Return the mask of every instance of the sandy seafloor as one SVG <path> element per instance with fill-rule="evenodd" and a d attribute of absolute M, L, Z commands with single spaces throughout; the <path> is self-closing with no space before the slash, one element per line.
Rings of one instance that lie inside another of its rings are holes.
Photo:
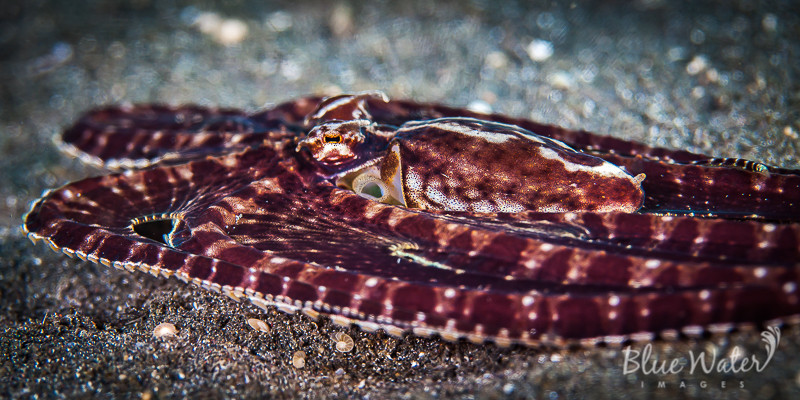
<path fill-rule="evenodd" d="M 742 157 L 794 168 L 800 155 L 800 13 L 794 1 L 763 3 L 745 1 L 679 4 L 658 0 L 530 5 L 479 0 L 470 2 L 374 1 L 368 3 L 233 1 L 222 7 L 206 2 L 136 0 L 131 2 L 88 1 L 78 6 L 56 1 L 5 2 L 0 9 L 0 327 L 0 398 L 140 398 L 258 398 L 595 398 L 800 398 L 800 329 L 786 325 L 774 358 L 762 372 L 660 374 L 624 373 L 622 348 L 503 348 L 414 337 L 396 338 L 336 327 L 329 321 L 265 311 L 179 282 L 113 270 L 56 254 L 42 245 L 32 246 L 19 229 L 22 214 L 42 190 L 102 172 L 60 154 L 50 139 L 87 109 L 100 104 L 127 102 L 195 103 L 254 109 L 302 95 L 381 89 L 393 97 L 475 107 L 673 148 L 680 148 L 725 157 Z M 736 346 L 765 358 L 758 327 L 752 331 L 652 343 L 655 358 L 687 362 L 690 351 L 730 355 Z M 351 353 L 336 352 L 332 335 L 345 330 L 356 342 Z M 164 321 L 177 325 L 178 335 L 171 339 L 153 338 L 153 328 Z M 223 37 L 219 30 L 220 18 L 227 27 L 247 26 L 245 37 Z M 255 331 L 245 321 L 254 316 L 272 326 L 269 335 Z M 292 353 L 303 350 L 307 355 L 305 368 L 292 367 Z"/>

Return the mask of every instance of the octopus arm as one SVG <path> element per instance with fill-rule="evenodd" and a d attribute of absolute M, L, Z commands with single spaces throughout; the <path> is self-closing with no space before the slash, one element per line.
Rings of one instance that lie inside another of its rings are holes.
<path fill-rule="evenodd" d="M 709 324 L 760 320 L 800 313 L 791 285 L 797 281 L 797 225 L 772 231 L 755 222 L 679 219 L 674 224 L 652 215 L 600 213 L 551 214 L 529 213 L 496 216 L 504 224 L 471 223 L 485 220 L 487 215 L 467 213 L 427 213 L 375 202 L 329 185 L 309 185 L 293 163 L 281 162 L 273 149 L 261 148 L 214 159 L 84 180 L 53 191 L 35 204 L 24 225 L 33 239 L 44 239 L 54 249 L 102 264 L 179 278 L 260 305 L 332 315 L 335 322 L 398 333 L 438 334 L 447 339 L 493 340 L 499 343 L 533 343 L 625 335 Z M 746 254 L 730 261 L 721 256 L 741 245 L 747 236 L 766 242 L 763 253 Z M 557 225 L 575 224 L 587 228 L 575 238 L 535 229 L 536 220 Z M 143 234 L 135 226 L 166 219 L 161 235 Z M 728 231 L 740 241 L 710 234 Z M 794 242 L 787 242 L 786 235 L 794 235 Z M 693 235 L 685 222 L 693 222 Z"/>
<path fill-rule="evenodd" d="M 106 107 L 89 112 L 64 132 L 60 142 L 62 149 L 88 163 L 114 170 L 144 168 L 159 163 L 176 163 L 244 149 L 296 134 L 285 121 L 277 119 L 283 109 L 277 106 L 272 113 L 252 116 L 240 110 L 211 108 L 190 105 L 177 107 L 158 105 L 131 105 Z"/>

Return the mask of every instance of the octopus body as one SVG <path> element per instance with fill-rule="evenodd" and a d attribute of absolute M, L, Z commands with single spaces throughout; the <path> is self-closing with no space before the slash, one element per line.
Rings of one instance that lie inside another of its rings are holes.
<path fill-rule="evenodd" d="M 312 129 L 308 136 L 299 142 L 297 150 L 307 146 L 316 160 L 336 173 L 338 184 L 368 198 L 416 209 L 479 212 L 519 212 L 528 210 L 542 212 L 591 211 L 607 212 L 611 211 L 634 212 L 641 207 L 643 196 L 640 183 L 645 176 L 633 177 L 618 167 L 597 157 L 578 152 L 559 141 L 537 135 L 516 126 L 470 118 L 451 118 L 407 122 L 398 128 L 377 126 L 371 121 L 362 119 L 326 122 Z"/>
<path fill-rule="evenodd" d="M 263 307 L 330 317 L 334 322 L 397 335 L 410 331 L 417 335 L 511 344 L 615 342 L 662 333 L 698 334 L 708 327 L 725 330 L 739 323 L 797 319 L 800 264 L 800 172 L 738 159 L 718 159 L 682 151 L 674 151 L 499 115 L 485 115 L 439 105 L 393 100 L 378 92 L 325 98 L 302 98 L 256 113 L 193 106 L 173 107 L 145 105 L 102 108 L 88 113 L 62 135 L 65 149 L 85 161 L 124 172 L 82 180 L 48 192 L 33 204 L 23 224 L 29 236 L 67 254 L 113 267 L 178 278 Z"/>

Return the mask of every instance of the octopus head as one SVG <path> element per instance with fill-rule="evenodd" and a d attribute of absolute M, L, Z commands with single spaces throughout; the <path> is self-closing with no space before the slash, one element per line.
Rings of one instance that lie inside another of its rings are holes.
<path fill-rule="evenodd" d="M 309 149 L 313 158 L 319 162 L 328 166 L 338 166 L 359 158 L 359 145 L 365 142 L 366 138 L 362 130 L 370 126 L 371 122 L 367 120 L 360 120 L 342 121 L 338 120 L 324 123 L 313 128 L 304 139 L 298 142 L 297 149 L 298 153 L 304 146 Z"/>
<path fill-rule="evenodd" d="M 368 100 L 381 101 L 385 103 L 389 101 L 388 97 L 385 93 L 378 91 L 369 91 L 355 94 L 345 94 L 329 97 L 322 100 L 314 111 L 307 115 L 303 123 L 306 126 L 312 126 L 331 121 L 345 121 L 365 119 L 370 121 L 372 118 L 368 110 Z"/>

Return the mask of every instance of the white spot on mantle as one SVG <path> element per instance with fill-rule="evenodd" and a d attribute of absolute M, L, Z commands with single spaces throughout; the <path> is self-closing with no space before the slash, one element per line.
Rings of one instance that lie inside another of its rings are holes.
<path fill-rule="evenodd" d="M 483 139 L 492 143 L 504 143 L 510 139 L 516 138 L 516 136 L 492 131 L 474 129 L 468 126 L 457 119 L 450 119 L 423 121 L 419 123 L 406 123 L 398 132 L 408 129 L 412 129 L 421 124 L 438 129 L 463 135 Z M 464 122 L 484 122 L 476 120 L 464 118 Z"/>
<path fill-rule="evenodd" d="M 634 179 L 629 175 L 620 168 L 608 162 L 604 161 L 600 165 L 594 166 L 589 166 L 570 162 L 562 157 L 555 151 L 546 147 L 539 147 L 538 150 L 541 156 L 545 158 L 562 162 L 566 170 L 570 172 L 581 171 L 597 174 L 609 177 L 614 177 L 631 180 Z"/>

